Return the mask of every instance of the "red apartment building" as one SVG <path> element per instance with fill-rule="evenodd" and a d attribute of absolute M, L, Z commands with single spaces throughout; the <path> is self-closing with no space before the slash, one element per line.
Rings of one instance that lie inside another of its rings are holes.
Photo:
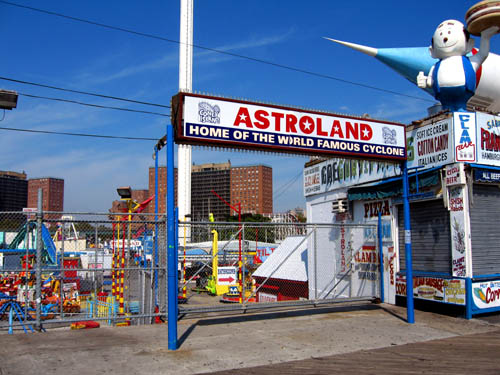
<path fill-rule="evenodd" d="M 272 168 L 264 165 L 257 165 L 253 166 L 231 167 L 231 203 L 233 206 L 240 202 L 242 207 L 242 213 L 263 214 L 273 214 L 273 195 L 272 197 L 273 187 Z M 237 213 L 231 212 L 234 216 Z"/>
<path fill-rule="evenodd" d="M 46 211 L 63 212 L 64 208 L 64 179 L 51 177 L 44 177 L 40 178 L 28 179 L 28 198 L 27 207 L 33 208 L 37 208 L 38 202 L 38 190 L 42 188 L 42 210 Z M 51 219 L 58 219 L 60 215 L 45 216 Z"/>
<path fill-rule="evenodd" d="M 40 178 L 28 179 L 28 207 L 33 208 L 37 208 L 38 200 L 38 191 L 41 187 L 43 194 L 42 207 L 43 211 L 53 211 L 62 212 L 64 209 L 64 179 L 49 177 L 44 177 Z"/>

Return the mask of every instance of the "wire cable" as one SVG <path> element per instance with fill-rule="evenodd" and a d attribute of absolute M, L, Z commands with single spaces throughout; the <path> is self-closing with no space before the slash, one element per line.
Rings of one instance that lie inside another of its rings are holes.
<path fill-rule="evenodd" d="M 97 138 L 116 139 L 129 140 L 152 141 L 158 141 L 158 138 L 131 137 L 121 136 L 100 135 L 96 134 L 73 133 L 65 132 L 61 132 L 49 131 L 29 129 L 24 129 L 4 127 L 0 127 L 0 130 L 16 131 L 20 132 L 39 133 L 43 134 L 62 135 L 71 136 L 88 137 Z"/>
<path fill-rule="evenodd" d="M 273 200 L 276 201 L 282 195 L 297 181 L 299 177 L 301 177 L 303 172 L 301 170 L 299 173 L 288 182 L 283 185 L 277 189 L 276 190 L 273 195 Z"/>
<path fill-rule="evenodd" d="M 3 80 L 22 84 L 35 86 L 57 90 L 62 91 L 80 94 L 99 97 L 103 98 L 116 100 L 145 105 L 160 107 L 165 108 L 171 108 L 170 106 L 153 103 L 140 101 L 124 98 L 102 94 L 87 92 L 83 91 L 64 88 L 48 85 L 32 82 L 19 80 L 7 77 L 0 76 L 0 80 Z"/>
<path fill-rule="evenodd" d="M 204 50 L 218 53 L 247 60 L 280 68 L 322 78 L 336 81 L 361 87 L 418 100 L 430 102 L 435 102 L 429 99 L 406 94 L 398 92 L 340 78 L 295 67 L 285 65 L 257 58 L 247 56 L 231 52 L 216 49 L 194 44 L 192 44 L 193 47 Z M 30 10 L 75 21 L 89 24 L 105 28 L 145 37 L 177 44 L 182 44 L 180 41 L 163 37 L 156 35 L 137 31 L 124 28 L 101 23 L 46 10 L 19 4 L 3 0 L 0 0 L 0 3 Z"/>
<path fill-rule="evenodd" d="M 47 97 L 24 93 L 18 92 L 18 95 L 20 95 L 33 98 L 50 100 L 55 101 L 64 102 L 81 105 L 105 109 L 109 109 L 125 111 L 132 112 L 148 114 L 160 116 L 169 117 L 169 114 L 165 114 L 154 112 L 138 110 L 125 108 L 116 107 L 100 105 L 96 104 L 87 103 L 71 100 L 66 99 L 58 98 Z"/>

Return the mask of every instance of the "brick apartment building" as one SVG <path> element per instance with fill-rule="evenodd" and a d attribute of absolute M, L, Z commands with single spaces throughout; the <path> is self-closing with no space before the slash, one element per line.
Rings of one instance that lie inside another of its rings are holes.
<path fill-rule="evenodd" d="M 244 166 L 231 168 L 231 204 L 234 205 L 240 202 L 242 207 L 242 213 L 260 214 L 264 215 L 273 213 L 273 195 L 272 168 L 264 165 L 257 165 L 253 166 Z M 237 213 L 232 212 L 233 215 Z"/>
<path fill-rule="evenodd" d="M 231 164 L 229 162 L 220 164 L 210 163 L 192 166 L 191 177 L 191 209 L 192 221 L 206 221 L 209 217 L 209 213 L 213 213 L 215 221 L 225 221 L 230 212 L 230 207 L 226 204 L 211 191 L 214 191 L 227 202 L 231 202 Z"/>
<path fill-rule="evenodd" d="M 225 163 L 208 163 L 192 166 L 191 181 L 191 221 L 208 221 L 209 213 L 213 213 L 216 221 L 224 221 L 230 215 L 237 214 L 211 191 L 214 191 L 227 202 L 234 206 L 240 201 L 243 213 L 269 215 L 273 214 L 272 181 L 272 168 L 264 165 L 259 165 L 232 167 L 230 162 Z M 166 213 L 166 167 L 161 165 L 158 169 L 158 179 L 159 183 L 158 192 L 158 213 Z M 155 194 L 155 167 L 149 167 L 149 187 L 147 197 L 135 198 L 133 193 L 137 190 L 132 190 L 133 199 L 140 202 Z M 152 201 L 145 212 L 154 213 L 156 202 Z M 177 205 L 177 169 L 175 169 L 175 205 Z M 110 212 L 118 212 L 119 201 L 115 201 Z"/>
<path fill-rule="evenodd" d="M 167 172 L 167 168 L 164 166 L 160 166 L 158 169 L 158 179 L 159 183 L 158 190 L 158 213 L 166 213 L 166 198 L 167 188 L 166 184 Z M 150 166 L 149 171 L 149 187 L 148 191 L 149 196 L 155 195 L 155 168 Z M 174 189 L 175 191 L 174 196 L 175 202 L 175 206 L 177 206 L 177 190 L 178 172 L 176 167 L 174 170 Z M 148 206 L 148 213 L 155 213 L 155 201 L 153 200 Z"/>
<path fill-rule="evenodd" d="M 41 187 L 43 193 L 42 206 L 43 211 L 50 211 L 63 212 L 64 208 L 64 179 L 51 177 L 44 177 L 40 178 L 28 179 L 28 196 L 27 207 L 36 208 L 38 204 L 38 191 Z"/>

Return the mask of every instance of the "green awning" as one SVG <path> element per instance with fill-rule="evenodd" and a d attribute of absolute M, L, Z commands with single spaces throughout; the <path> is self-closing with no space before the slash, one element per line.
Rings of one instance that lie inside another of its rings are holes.
<path fill-rule="evenodd" d="M 350 188 L 348 191 L 348 200 L 355 200 L 382 199 L 402 195 L 402 176 L 398 176 L 367 185 Z M 435 169 L 428 171 L 418 173 L 418 188 L 432 187 L 440 183 L 439 173 L 439 169 Z M 416 193 L 417 189 L 417 183 L 415 173 L 409 176 L 410 193 Z"/>

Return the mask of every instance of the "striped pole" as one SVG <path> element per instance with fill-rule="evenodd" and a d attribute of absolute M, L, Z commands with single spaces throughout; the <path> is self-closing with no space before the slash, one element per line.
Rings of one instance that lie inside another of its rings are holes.
<path fill-rule="evenodd" d="M 120 287 L 119 304 L 119 313 L 121 316 L 124 312 L 124 279 L 125 257 L 125 229 L 123 226 L 122 230 L 123 234 L 122 240 L 121 259 Z"/>
<path fill-rule="evenodd" d="M 113 223 L 113 233 L 112 252 L 112 260 L 111 258 L 112 264 L 111 263 L 112 272 L 112 286 L 111 295 L 114 296 L 116 291 L 116 278 L 115 267 L 116 261 L 115 263 L 116 254 L 115 237 L 116 225 L 117 224 Z"/>
<path fill-rule="evenodd" d="M 184 217 L 184 238 L 183 242 L 184 246 L 183 257 L 183 270 L 182 274 L 183 278 L 183 287 L 182 296 L 184 300 L 186 297 L 186 217 Z"/>

